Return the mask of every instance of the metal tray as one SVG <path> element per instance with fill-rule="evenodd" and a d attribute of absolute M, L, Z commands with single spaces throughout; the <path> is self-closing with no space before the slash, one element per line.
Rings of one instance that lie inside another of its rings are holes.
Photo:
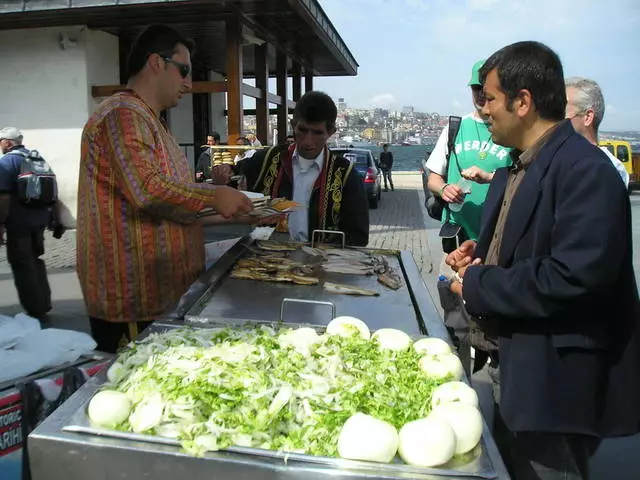
<path fill-rule="evenodd" d="M 181 299 L 183 317 L 186 321 L 200 324 L 223 319 L 230 324 L 250 320 L 263 320 L 266 312 L 278 312 L 284 297 L 301 301 L 289 305 L 280 320 L 287 322 L 326 325 L 331 319 L 322 305 L 329 302 L 335 306 L 335 314 L 354 316 L 362 319 L 373 329 L 393 327 L 414 335 L 427 333 L 424 320 L 416 310 L 411 278 L 407 274 L 402 256 L 410 253 L 390 250 L 356 249 L 380 254 L 404 281 L 399 290 L 393 290 L 379 283 L 376 275 L 365 276 L 318 272 L 315 276 L 320 279 L 320 284 L 312 286 L 230 278 L 228 275 L 237 260 L 249 254 L 250 241 L 241 241 L 226 253 L 205 275 L 198 283 L 200 288 L 192 293 L 190 299 Z M 328 293 L 323 288 L 324 280 L 377 291 L 380 295 L 376 297 L 353 296 Z M 294 252 L 300 257 L 303 252 Z"/>
<path fill-rule="evenodd" d="M 487 479 L 497 478 L 497 474 L 488 453 L 487 439 L 490 435 L 487 425 L 484 423 L 482 439 L 477 447 L 470 453 L 461 458 L 454 458 L 448 463 L 437 468 L 428 468 L 406 465 L 396 458 L 393 463 L 387 464 L 349 460 L 332 457 L 322 457 L 305 454 L 282 452 L 257 448 L 237 447 L 230 447 L 221 451 L 280 460 L 285 463 L 294 462 L 323 465 L 340 470 L 379 470 L 389 476 L 406 477 L 411 474 L 422 475 L 433 475 L 449 477 L 471 477 Z M 83 400 L 81 406 L 70 416 L 67 424 L 62 427 L 62 431 L 136 442 L 143 442 L 180 448 L 179 442 L 168 438 L 110 430 L 91 426 L 86 411 L 89 402 L 94 393 L 97 392 L 106 379 L 106 368 L 83 387 Z M 181 322 L 156 322 L 143 332 L 141 339 L 153 333 L 161 333 L 187 325 Z M 293 327 L 310 326 L 321 332 L 325 331 L 323 326 L 303 324 L 288 324 L 284 325 L 266 321 L 244 321 L 240 325 L 250 326 L 261 325 Z M 200 328 L 229 328 L 228 323 L 212 323 Z"/>

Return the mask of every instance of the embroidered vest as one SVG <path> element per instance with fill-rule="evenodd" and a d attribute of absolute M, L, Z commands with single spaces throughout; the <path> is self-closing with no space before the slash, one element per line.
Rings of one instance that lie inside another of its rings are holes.
<path fill-rule="evenodd" d="M 331 152 L 325 147 L 325 160 L 321 171 L 314 185 L 312 196 L 319 190 L 317 205 L 309 205 L 310 221 L 312 216 L 312 208 L 317 209 L 318 225 L 309 222 L 310 230 L 339 230 L 343 191 L 347 177 L 353 168 L 353 163 L 343 157 Z M 252 191 L 260 192 L 273 198 L 293 195 L 293 156 L 295 145 L 274 145 L 266 152 L 260 172 L 255 183 L 251 188 Z M 287 190 L 291 193 L 286 195 Z"/>

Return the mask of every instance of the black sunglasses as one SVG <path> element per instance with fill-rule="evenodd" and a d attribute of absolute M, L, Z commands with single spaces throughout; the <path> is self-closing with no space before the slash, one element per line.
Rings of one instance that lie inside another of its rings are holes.
<path fill-rule="evenodd" d="M 170 57 L 165 56 L 161 56 L 161 57 L 164 61 L 173 65 L 177 67 L 179 72 L 179 73 L 183 79 L 187 77 L 191 71 L 191 66 L 187 64 L 179 62 L 170 58 Z"/>

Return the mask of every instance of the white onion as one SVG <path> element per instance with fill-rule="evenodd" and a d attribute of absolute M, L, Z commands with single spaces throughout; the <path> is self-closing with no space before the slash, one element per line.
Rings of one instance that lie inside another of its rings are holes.
<path fill-rule="evenodd" d="M 439 418 L 449 423 L 453 429 L 456 437 L 456 443 L 455 454 L 463 454 L 473 449 L 479 442 L 481 438 L 483 427 L 483 422 L 482 417 L 478 409 L 472 406 L 458 403 L 450 403 L 441 405 L 432 410 L 430 417 Z"/>
<path fill-rule="evenodd" d="M 104 427 L 113 428 L 123 422 L 129 417 L 131 410 L 131 402 L 125 394 L 112 390 L 103 390 L 94 395 L 88 406 L 88 415 L 92 423 Z"/>
<path fill-rule="evenodd" d="M 435 388 L 432 393 L 432 400 L 431 404 L 433 408 L 443 404 L 452 403 L 459 403 L 472 406 L 478 408 L 479 402 L 477 394 L 473 388 L 463 382 L 457 381 L 452 381 L 443 384 Z"/>
<path fill-rule="evenodd" d="M 423 338 L 415 342 L 413 346 L 416 352 L 421 355 L 439 355 L 449 353 L 451 353 L 451 348 L 449 344 L 443 340 L 439 338 L 433 337 L 426 337 L 428 338 Z"/>
<path fill-rule="evenodd" d="M 454 431 L 448 422 L 439 418 L 429 416 L 429 417 L 409 422 L 402 427 L 399 434 L 399 455 L 407 464 L 425 467 L 437 466 L 446 463 L 453 457 L 456 446 L 456 439 Z"/>
<path fill-rule="evenodd" d="M 398 450 L 398 433 L 395 427 L 391 424 L 362 413 L 356 413 L 345 422 L 338 438 L 338 452 L 341 457 L 354 460 L 361 460 L 388 463 L 392 460 Z"/>
<path fill-rule="evenodd" d="M 327 326 L 326 331 L 328 335 L 350 336 L 357 334 L 366 340 L 370 339 L 370 331 L 365 322 L 357 318 L 348 316 L 342 316 L 334 318 Z"/>
<path fill-rule="evenodd" d="M 462 364 L 457 355 L 451 353 L 439 355 L 422 357 L 419 362 L 420 368 L 430 377 L 437 380 L 441 380 L 451 376 L 451 380 L 455 381 L 461 379 L 464 372 Z"/>
<path fill-rule="evenodd" d="M 378 341 L 380 348 L 396 351 L 404 351 L 408 349 L 412 342 L 411 338 L 404 332 L 400 330 L 391 328 L 384 328 L 378 330 L 373 334 L 372 339 Z"/>

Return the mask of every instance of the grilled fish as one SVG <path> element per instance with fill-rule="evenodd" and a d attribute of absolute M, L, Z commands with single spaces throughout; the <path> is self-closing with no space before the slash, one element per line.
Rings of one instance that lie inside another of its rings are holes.
<path fill-rule="evenodd" d="M 301 250 L 308 255 L 316 257 L 320 257 L 325 258 L 327 257 L 327 253 L 324 250 L 317 248 L 310 247 L 306 245 L 301 247 Z"/>
<path fill-rule="evenodd" d="M 368 267 L 364 265 L 356 265 L 348 263 L 330 263 L 322 266 L 323 270 L 328 273 L 335 273 L 357 275 L 372 275 L 374 271 L 372 267 Z"/>
<path fill-rule="evenodd" d="M 344 259 L 348 259 L 353 260 L 362 261 L 366 262 L 371 260 L 371 256 L 366 252 L 362 251 L 345 249 L 329 248 L 325 248 L 326 253 L 331 257 L 338 257 Z"/>
<path fill-rule="evenodd" d="M 387 268 L 385 272 L 378 275 L 378 282 L 394 290 L 398 290 L 402 285 L 402 280 L 391 268 Z"/>
<path fill-rule="evenodd" d="M 278 259 L 285 258 L 287 254 L 286 252 L 274 251 L 268 251 L 258 248 L 252 247 L 248 247 L 248 250 L 253 253 L 257 256 L 264 257 L 272 259 Z"/>
<path fill-rule="evenodd" d="M 281 276 L 285 280 L 277 280 L 280 281 L 289 281 L 295 284 L 304 285 L 315 285 L 319 283 L 319 279 L 318 278 L 299 275 L 292 273 L 288 273 Z"/>
<path fill-rule="evenodd" d="M 388 263 L 383 257 L 373 257 L 380 261 L 378 265 L 379 269 L 376 269 L 376 273 L 378 273 L 378 282 L 394 290 L 398 290 L 402 285 L 402 281 L 400 276 L 396 272 Z"/>
<path fill-rule="evenodd" d="M 297 267 L 304 267 L 304 265 L 285 258 L 277 259 L 270 259 L 253 257 L 253 258 L 238 259 L 237 266 L 243 268 L 264 268 L 274 270 L 290 270 Z"/>
<path fill-rule="evenodd" d="M 357 287 L 349 285 L 338 284 L 329 282 L 324 282 L 324 289 L 330 293 L 350 295 L 371 296 L 379 296 L 378 292 Z"/>
<path fill-rule="evenodd" d="M 299 275 L 289 272 L 278 272 L 272 273 L 245 268 L 234 268 L 230 274 L 230 278 L 240 279 L 255 280 L 273 282 L 287 282 L 302 285 L 314 285 L 319 283 L 319 279 L 314 277 L 310 277 Z"/>
<path fill-rule="evenodd" d="M 259 248 L 263 250 L 283 252 L 288 251 L 295 251 L 300 245 L 292 243 L 277 242 L 271 241 L 257 241 L 256 243 Z"/>

